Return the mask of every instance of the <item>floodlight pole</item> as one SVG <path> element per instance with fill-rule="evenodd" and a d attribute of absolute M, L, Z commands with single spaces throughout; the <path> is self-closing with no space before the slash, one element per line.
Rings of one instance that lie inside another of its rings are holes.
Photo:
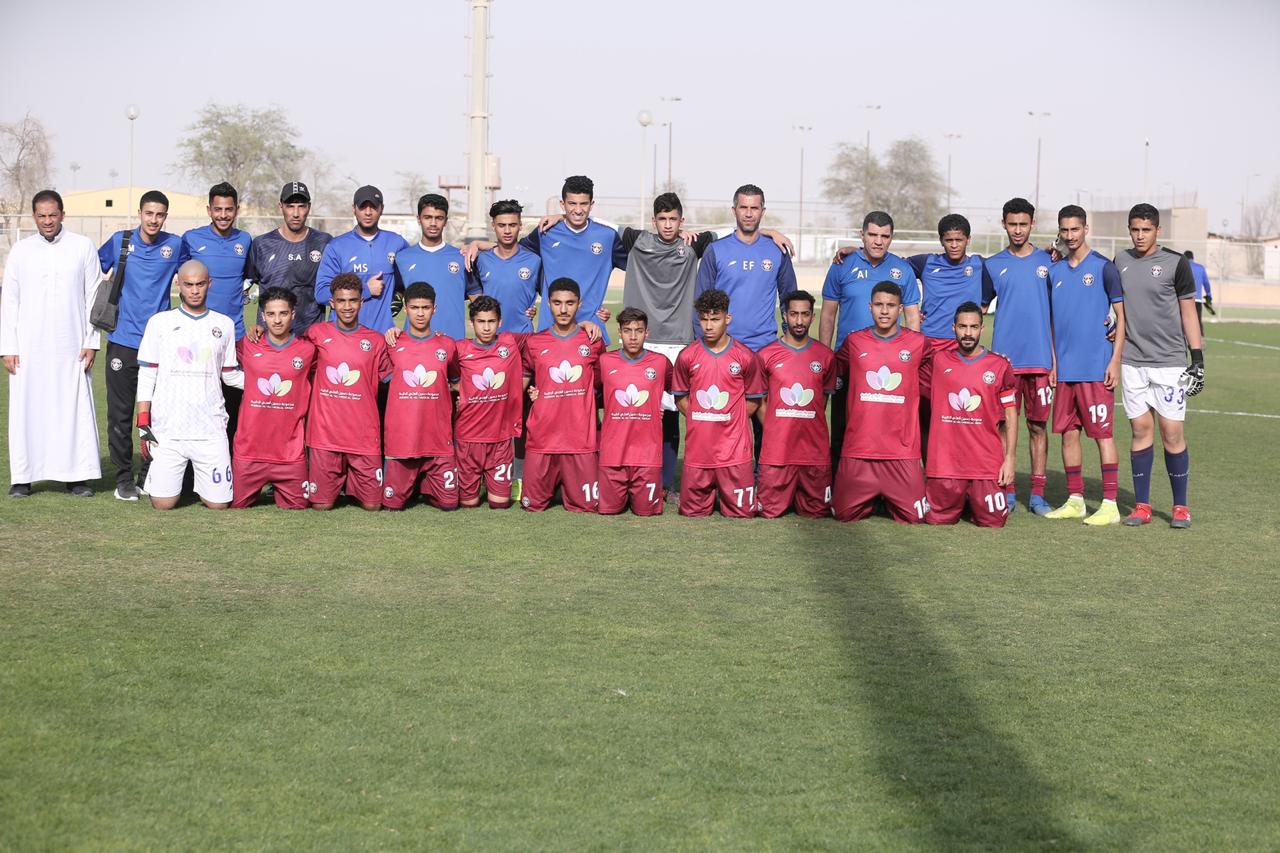
<path fill-rule="evenodd" d="M 126 116 L 129 121 L 130 133 L 129 172 L 129 178 L 128 199 L 126 211 L 126 215 L 130 215 L 132 211 L 132 194 L 134 178 L 134 130 L 136 119 L 140 116 L 140 111 L 137 105 L 129 104 L 126 110 Z"/>
<path fill-rule="evenodd" d="M 483 239 L 489 231 L 484 216 L 486 185 L 485 175 L 487 154 L 488 114 L 486 106 L 487 70 L 488 14 L 491 0 L 471 0 L 472 22 L 471 36 L 472 44 L 471 62 L 470 125 L 470 142 L 468 158 L 468 181 L 467 188 L 468 208 L 464 235 L 467 240 Z"/>

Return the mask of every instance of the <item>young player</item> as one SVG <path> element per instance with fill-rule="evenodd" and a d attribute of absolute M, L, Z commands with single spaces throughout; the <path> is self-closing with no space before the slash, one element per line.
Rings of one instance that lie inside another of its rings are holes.
<path fill-rule="evenodd" d="M 393 367 L 383 335 L 361 323 L 363 283 L 355 273 L 342 273 L 332 278 L 330 304 L 334 317 L 333 322 L 313 325 L 305 335 L 317 348 L 316 373 L 308 419 L 306 445 L 310 453 L 310 498 L 313 509 L 327 510 L 333 507 L 344 484 L 347 495 L 354 497 L 364 510 L 375 512 L 381 508 L 383 472 L 380 422 L 377 401 L 379 384 L 389 378 Z"/>
<path fill-rule="evenodd" d="M 417 202 L 417 218 L 422 231 L 420 243 L 398 251 L 394 265 L 395 287 L 402 291 L 413 283 L 426 282 L 431 284 L 436 293 L 435 310 L 433 322 L 435 331 L 456 339 L 466 336 L 465 301 L 481 292 L 480 284 L 465 273 L 463 254 L 455 247 L 444 242 L 443 236 L 448 220 L 448 201 L 443 196 L 432 193 L 423 195 Z"/>
<path fill-rule="evenodd" d="M 539 255 L 521 246 L 518 241 L 523 209 L 516 200 L 499 200 L 490 207 L 489 213 L 496 238 L 493 248 L 476 254 L 471 275 L 474 283 L 484 293 L 497 299 L 502 308 L 502 321 L 498 331 L 519 334 L 530 334 L 534 331 L 532 321 L 538 312 L 535 305 L 538 295 L 542 263 Z"/>
<path fill-rule="evenodd" d="M 237 366 L 233 323 L 229 317 L 210 310 L 205 303 L 210 286 L 209 269 L 199 260 L 185 262 L 178 272 L 180 307 L 156 314 L 148 321 L 138 349 L 139 376 L 137 426 L 139 431 L 141 456 L 151 461 L 145 486 L 153 507 L 164 511 L 177 506 L 188 462 L 193 467 L 195 488 L 203 503 L 211 509 L 226 509 L 232 501 L 232 468 L 226 437 L 226 415 L 222 384 L 243 388 L 244 375 Z"/>
<path fill-rule="evenodd" d="M 627 307 L 617 316 L 621 348 L 602 354 L 598 365 L 604 415 L 600 432 L 598 513 L 617 514 L 630 507 L 635 516 L 661 515 L 664 497 L 663 474 L 663 396 L 671 389 L 671 366 L 665 355 L 645 349 L 648 332 L 648 318 L 645 312 L 635 307 Z"/>
<path fill-rule="evenodd" d="M 847 394 L 846 433 L 834 482 L 833 511 L 838 521 L 856 521 L 870 516 L 877 497 L 884 500 L 891 518 L 900 523 L 913 524 L 923 521 L 928 511 L 921 460 L 920 402 L 932 349 L 921 332 L 901 326 L 902 292 L 894 281 L 881 281 L 874 286 L 869 300 L 873 326 L 852 332 L 844 340 L 837 357 L 837 372 L 845 378 Z"/>
<path fill-rule="evenodd" d="M 808 337 L 814 316 L 814 297 L 806 291 L 794 290 L 782 299 L 784 333 L 780 339 L 760 350 L 758 358 L 765 394 L 755 414 L 764 429 L 758 472 L 758 503 L 762 517 L 777 518 L 793 507 L 798 515 L 813 519 L 830 515 L 831 487 L 830 439 L 826 418 L 827 400 L 836 387 L 835 355 L 827 345 Z"/>
<path fill-rule="evenodd" d="M 1194 307 L 1195 284 L 1190 264 L 1184 257 L 1159 245 L 1159 213 L 1155 207 L 1144 203 L 1131 208 L 1128 223 L 1133 247 L 1116 256 L 1126 305 L 1126 336 L 1122 359 L 1123 402 L 1132 427 L 1131 463 L 1137 507 L 1123 522 L 1129 526 L 1140 526 L 1151 522 L 1150 483 L 1155 432 L 1158 425 L 1173 496 L 1172 528 L 1190 528 L 1191 518 L 1187 502 L 1189 458 L 1183 427 L 1187 397 L 1200 393 L 1204 386 L 1204 362 L 1200 330 Z M 1186 367 L 1186 348 L 1190 349 L 1191 365 Z"/>
<path fill-rule="evenodd" d="M 581 297 L 576 281 L 563 278 L 550 283 L 546 295 L 553 322 L 552 327 L 529 337 L 525 343 L 524 368 L 533 379 L 529 397 L 534 401 L 528 418 L 525 468 L 521 505 L 528 511 L 543 511 L 548 507 L 558 486 L 566 511 L 594 512 L 598 501 L 597 408 L 595 400 L 596 370 L 604 345 L 598 340 L 592 341 L 576 322 Z"/>
<path fill-rule="evenodd" d="M 981 527 L 1003 527 L 1009 514 L 1004 491 L 1014 476 L 1017 436 L 1016 381 L 1009 360 L 978 345 L 984 320 L 982 309 L 974 302 L 964 302 L 955 310 L 953 326 L 957 346 L 951 349 L 935 349 L 930 368 L 931 422 L 928 439 L 926 498 L 929 507 L 924 520 L 930 524 L 955 524 L 967 502 L 973 523 Z"/>
<path fill-rule="evenodd" d="M 236 344 L 246 389 L 239 413 L 233 461 L 233 509 L 256 505 L 263 485 L 273 484 L 275 506 L 286 509 L 305 509 L 308 504 L 308 470 L 305 446 L 305 418 L 309 409 L 316 354 L 315 344 L 294 334 L 297 299 L 295 291 L 280 287 L 264 290 L 259 300 L 265 334 L 247 335 Z"/>
<path fill-rule="evenodd" d="M 1056 356 L 1056 391 L 1053 409 L 1053 431 L 1062 435 L 1062 455 L 1069 496 L 1067 502 L 1045 516 L 1054 519 L 1084 518 L 1084 523 L 1093 526 L 1117 524 L 1121 521 L 1116 502 L 1118 483 L 1118 456 L 1113 436 L 1114 390 L 1120 378 L 1120 359 L 1125 337 L 1125 311 L 1119 273 L 1114 264 L 1089 248 L 1087 241 L 1088 228 L 1085 210 L 1070 204 L 1058 213 L 1059 235 L 1068 250 L 1065 257 L 1051 266 L 1053 339 Z M 1082 464 L 1081 431 L 1097 441 L 1102 471 L 1102 503 L 1097 511 L 1086 518 Z M 1113 309 L 1116 315 L 1114 343 L 1107 340 L 1107 319 Z"/>
<path fill-rule="evenodd" d="M 511 333 L 498 331 L 501 321 L 501 305 L 493 296 L 481 295 L 471 301 L 468 309 L 476 338 L 456 341 L 459 376 L 456 420 L 454 424 L 460 506 L 475 507 L 480 504 L 480 486 L 483 478 L 489 508 L 504 509 L 510 506 L 514 454 L 512 441 L 522 430 L 522 391 L 530 382 L 522 371 L 522 343 Z"/>
<path fill-rule="evenodd" d="M 702 331 L 702 339 L 686 346 L 677 358 L 671 387 L 679 408 L 686 418 L 686 444 L 679 510 L 683 516 L 702 517 L 710 515 L 718 495 L 721 515 L 748 519 L 756 514 L 755 480 L 752 462 L 752 434 L 749 424 L 764 392 L 756 356 L 750 349 L 727 333 L 731 320 L 729 295 L 723 291 L 714 289 L 699 294 L 694 303 Z"/>
<path fill-rule="evenodd" d="M 981 303 L 984 311 L 993 289 L 988 269 L 980 256 L 967 254 L 971 233 L 970 223 L 964 216 L 952 213 L 939 219 L 938 232 L 943 252 L 913 255 L 908 260 L 920 281 L 923 292 L 921 306 L 922 317 L 921 330 L 929 339 L 934 349 L 952 349 L 956 343 L 951 320 L 958 306 L 966 302 Z"/>
<path fill-rule="evenodd" d="M 983 303 L 989 303 L 998 298 L 991 349 L 1007 357 L 1012 364 L 1017 382 L 1017 407 L 1025 415 L 1029 440 L 1031 497 L 1027 506 L 1038 515 L 1044 515 L 1052 509 L 1044 498 L 1047 466 L 1048 438 L 1046 427 L 1054 394 L 1055 356 L 1050 327 L 1049 284 L 1050 254 L 1029 243 L 1036 216 L 1034 206 L 1024 198 L 1012 198 L 1002 208 L 1002 225 L 1008 237 L 1008 247 L 984 261 L 993 289 L 983 294 Z M 1016 507 L 1015 485 L 1011 482 L 1005 499 L 1011 513 Z"/>
<path fill-rule="evenodd" d="M 207 211 L 210 218 L 210 224 L 186 231 L 182 238 L 187 254 L 192 258 L 202 261 L 210 271 L 211 283 L 208 299 L 210 309 L 231 318 L 235 325 L 237 341 L 245 335 L 244 319 L 246 266 L 251 250 L 251 236 L 234 225 L 239 212 L 238 192 L 230 183 L 220 182 L 209 189 Z"/>
<path fill-rule="evenodd" d="M 403 332 L 393 341 L 388 341 L 393 369 L 384 422 L 384 449 L 383 508 L 400 511 L 417 490 L 433 505 L 440 510 L 452 510 L 458 507 L 457 467 L 453 443 L 453 402 L 449 387 L 458 381 L 457 353 L 454 339 L 432 328 L 437 294 L 431 285 L 419 282 L 409 285 L 405 292 L 404 305 L 406 320 Z"/>
<path fill-rule="evenodd" d="M 375 186 L 365 185 L 354 192 L 352 209 L 356 224 L 352 230 L 333 238 L 324 248 L 316 278 L 316 302 L 326 306 L 331 300 L 332 283 L 337 275 L 347 272 L 356 275 L 362 284 L 360 324 L 381 334 L 394 325 L 391 306 L 394 289 L 394 270 L 397 254 L 407 248 L 407 241 L 397 233 L 378 228 L 383 211 L 383 196 Z"/>

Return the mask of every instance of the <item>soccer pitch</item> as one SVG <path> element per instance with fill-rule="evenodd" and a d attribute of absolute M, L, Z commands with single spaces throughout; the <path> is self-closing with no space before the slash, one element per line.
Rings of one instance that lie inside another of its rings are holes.
<path fill-rule="evenodd" d="M 61 848 L 829 848 L 1276 849 L 1280 842 L 1280 733 L 1275 706 L 1280 673 L 1276 436 L 1280 428 L 1280 326 L 1219 323 L 1207 326 L 1208 387 L 1190 414 L 1192 531 L 1168 529 L 1169 487 L 1157 452 L 1151 527 L 1097 529 L 1015 513 L 1005 531 L 897 526 L 884 517 L 862 522 L 605 517 L 478 510 L 444 514 L 419 506 L 402 513 L 179 510 L 166 514 L 112 500 L 105 481 L 91 501 L 44 490 L 0 509 L 0 849 Z M 1124 418 L 1119 420 L 1121 509 L 1133 507 Z M 1065 497 L 1057 439 L 1050 447 L 1050 501 Z M 1090 506 L 1100 494 L 1096 451 L 1084 461 Z M 1018 491 L 1027 495 L 1024 430 Z M 106 413 L 98 364 L 98 411 Z"/>

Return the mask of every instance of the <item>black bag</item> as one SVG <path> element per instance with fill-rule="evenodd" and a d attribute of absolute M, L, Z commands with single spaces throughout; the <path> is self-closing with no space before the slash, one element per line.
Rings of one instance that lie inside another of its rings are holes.
<path fill-rule="evenodd" d="M 95 328 L 109 333 L 115 330 L 118 317 L 118 305 L 124 281 L 126 264 L 130 246 L 132 230 L 125 230 L 122 234 L 121 252 L 109 287 L 99 286 L 90 315 L 90 322 Z"/>

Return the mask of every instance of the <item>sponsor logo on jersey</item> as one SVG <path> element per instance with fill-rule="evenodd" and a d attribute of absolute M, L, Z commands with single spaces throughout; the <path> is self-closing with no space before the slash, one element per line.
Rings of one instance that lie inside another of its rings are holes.
<path fill-rule="evenodd" d="M 996 377 L 995 373 L 992 371 L 985 371 L 982 376 L 982 379 L 984 383 L 989 385 L 994 384 Z"/>
<path fill-rule="evenodd" d="M 361 350 L 367 352 L 371 350 L 372 346 L 371 342 L 366 339 L 359 341 L 359 346 Z"/>
<path fill-rule="evenodd" d="M 895 389 L 900 385 L 902 378 L 900 373 L 890 371 L 887 365 L 883 365 L 875 371 L 866 371 L 865 378 L 868 385 L 874 390 L 878 391 L 882 390 L 891 391 Z"/>
<path fill-rule="evenodd" d="M 212 336 L 216 339 L 221 338 L 223 333 L 221 328 L 216 326 L 211 329 Z"/>
<path fill-rule="evenodd" d="M 1161 275 L 1163 270 L 1161 266 L 1157 265 L 1153 265 L 1150 270 L 1151 276 L 1157 278 Z"/>
<path fill-rule="evenodd" d="M 596 255 L 600 255 L 603 251 L 603 247 L 601 243 L 597 241 L 592 243 L 590 247 L 592 254 Z"/>
<path fill-rule="evenodd" d="M 911 351 L 907 349 L 899 350 L 898 356 L 899 360 L 905 363 L 910 362 L 911 358 Z"/>
<path fill-rule="evenodd" d="M 166 245 L 160 248 L 160 253 L 161 257 L 165 259 L 169 259 L 172 255 L 173 251 L 172 247 Z M 132 243 L 130 246 L 130 253 L 133 249 Z"/>
<path fill-rule="evenodd" d="M 442 348 L 435 350 L 435 356 L 439 362 L 443 362 L 447 360 L 447 351 Z"/>
<path fill-rule="evenodd" d="M 583 345 L 579 345 L 578 350 L 579 355 L 584 358 L 590 356 L 590 347 L 584 344 Z"/>
<path fill-rule="evenodd" d="M 971 265 L 967 265 L 964 269 L 964 275 L 967 277 L 971 277 L 973 273 L 973 268 Z"/>
<path fill-rule="evenodd" d="M 735 376 L 740 375 L 742 368 L 740 364 L 736 361 L 732 361 L 729 365 L 729 370 L 731 374 Z"/>
<path fill-rule="evenodd" d="M 322 255 L 321 251 L 317 250 L 311 250 L 309 253 L 309 260 L 313 263 L 318 263 L 321 259 Z"/>
<path fill-rule="evenodd" d="M 644 370 L 644 375 L 647 379 L 651 380 L 655 380 L 657 376 L 657 372 L 653 367 L 649 367 Z"/>
<path fill-rule="evenodd" d="M 890 270 L 889 274 L 892 279 L 896 280 L 901 279 L 902 273 L 900 269 L 895 268 Z"/>
<path fill-rule="evenodd" d="M 773 266 L 773 261 L 770 259 L 764 259 L 761 264 L 763 270 L 767 272 L 772 270 Z"/>
<path fill-rule="evenodd" d="M 236 255 L 241 256 L 244 254 L 244 246 L 237 242 L 234 246 L 234 251 Z"/>
<path fill-rule="evenodd" d="M 1037 277 L 1043 279 L 1047 279 L 1048 275 L 1048 267 L 1044 265 L 1037 266 L 1036 273 Z"/>
<path fill-rule="evenodd" d="M 811 371 L 816 374 L 820 374 L 822 371 L 822 363 L 816 360 L 810 362 L 809 366 Z"/>
<path fill-rule="evenodd" d="M 457 274 L 461 268 L 457 261 L 451 261 L 448 265 L 448 270 L 450 274 Z"/>
<path fill-rule="evenodd" d="M 179 361 L 185 364 L 192 364 L 203 365 L 211 359 L 212 355 L 212 346 L 207 344 L 196 349 L 184 346 L 178 347 L 176 352 Z"/>
<path fill-rule="evenodd" d="M 780 389 L 779 396 L 783 403 L 789 406 L 807 406 L 814 399 L 814 391 L 805 387 L 798 382 L 790 386 L 784 386 Z"/>
<path fill-rule="evenodd" d="M 294 357 L 291 362 L 294 369 L 299 370 L 303 368 L 304 364 L 303 360 L 299 357 Z"/>
<path fill-rule="evenodd" d="M 549 373 L 551 380 L 557 383 L 574 382 L 578 381 L 581 377 L 583 371 L 581 365 L 572 364 L 567 360 L 563 360 L 560 364 L 551 367 Z"/>
<path fill-rule="evenodd" d="M 123 366 L 122 360 L 119 358 L 112 358 L 110 361 L 110 367 L 112 371 L 120 371 Z"/>
<path fill-rule="evenodd" d="M 351 370 L 346 362 L 342 362 L 335 367 L 331 365 L 326 368 L 326 377 L 331 384 L 349 387 L 359 381 L 361 374 L 359 370 Z"/>
<path fill-rule="evenodd" d="M 1094 277 L 1092 273 L 1085 273 L 1083 277 L 1082 276 L 1082 281 L 1085 286 L 1092 286 L 1094 282 Z"/>
<path fill-rule="evenodd" d="M 497 352 L 500 357 L 504 359 L 508 357 L 511 351 L 504 345 L 498 346 Z"/>
<path fill-rule="evenodd" d="M 438 375 L 437 371 L 427 371 L 423 365 L 419 364 L 412 370 L 404 370 L 402 373 L 402 379 L 409 387 L 429 387 L 434 383 Z"/>
<path fill-rule="evenodd" d="M 287 395 L 291 389 L 292 385 L 292 381 L 287 379 L 282 379 L 278 373 L 274 373 L 268 378 L 262 377 L 258 378 L 257 387 L 264 397 L 283 397 Z"/>
<path fill-rule="evenodd" d="M 979 408 L 981 404 L 981 396 L 977 394 L 973 394 L 966 388 L 962 387 L 958 392 L 952 392 L 948 394 L 948 402 L 953 410 L 958 411 L 972 412 Z"/>
<path fill-rule="evenodd" d="M 505 371 L 493 371 L 492 368 L 486 367 L 482 373 L 472 375 L 471 379 L 474 386 L 481 391 L 491 390 L 496 390 L 502 387 L 505 382 Z"/>
<path fill-rule="evenodd" d="M 647 390 L 639 389 L 633 384 L 629 384 L 626 389 L 619 389 L 615 391 L 615 399 L 622 407 L 641 407 L 649 398 L 649 393 Z"/>
<path fill-rule="evenodd" d="M 528 267 L 520 267 L 517 273 L 518 277 L 522 280 L 528 280 L 531 276 L 531 269 Z"/>
<path fill-rule="evenodd" d="M 696 401 L 701 408 L 709 410 L 719 410 L 723 409 L 727 406 L 729 399 L 729 393 L 718 388 L 718 386 L 713 384 L 708 389 L 700 389 L 695 392 Z"/>

